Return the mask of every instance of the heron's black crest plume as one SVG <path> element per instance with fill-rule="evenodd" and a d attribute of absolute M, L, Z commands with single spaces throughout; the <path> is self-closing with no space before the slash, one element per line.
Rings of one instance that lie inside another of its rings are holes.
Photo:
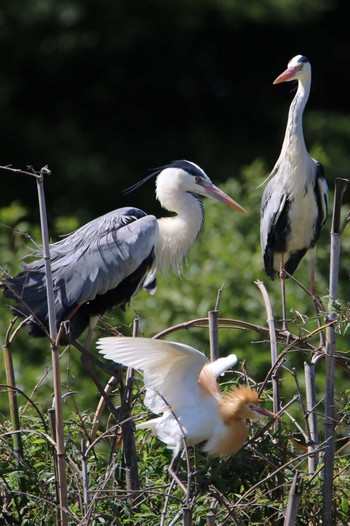
<path fill-rule="evenodd" d="M 132 192 L 137 189 L 149 180 L 154 177 L 158 175 L 162 169 L 163 168 L 160 168 L 148 175 L 144 178 L 130 187 L 129 187 L 123 191 L 124 194 L 128 194 Z"/>
<path fill-rule="evenodd" d="M 158 176 L 164 169 L 171 168 L 177 168 L 182 169 L 187 172 L 191 175 L 196 176 L 202 176 L 206 173 L 198 166 L 196 164 L 186 160 L 176 160 L 157 168 L 153 169 L 152 173 L 148 175 L 144 178 L 130 187 L 122 191 L 124 194 L 128 194 L 132 192 L 137 189 L 149 180 L 154 177 Z"/>

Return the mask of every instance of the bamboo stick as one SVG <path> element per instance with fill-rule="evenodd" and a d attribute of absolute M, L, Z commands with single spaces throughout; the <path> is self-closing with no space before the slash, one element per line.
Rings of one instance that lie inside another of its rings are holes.
<path fill-rule="evenodd" d="M 323 524 L 328 525 L 332 525 L 332 508 L 334 465 L 335 443 L 334 417 L 335 369 L 335 362 L 334 355 L 336 348 L 336 333 L 334 324 L 329 324 L 326 330 L 326 385 L 325 408 L 324 430 L 326 446 L 324 456 L 323 509 L 322 507 Z M 341 207 L 343 195 L 347 187 L 348 180 L 337 178 L 335 184 L 335 188 L 331 235 L 330 264 L 329 291 L 330 301 L 337 299 L 339 270 L 341 228 Z M 336 312 L 331 311 L 328 317 L 329 322 L 336 319 Z"/>

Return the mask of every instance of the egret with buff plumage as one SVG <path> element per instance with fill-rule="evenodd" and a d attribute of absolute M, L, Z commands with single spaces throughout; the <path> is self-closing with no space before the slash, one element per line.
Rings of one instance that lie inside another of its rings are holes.
<path fill-rule="evenodd" d="M 162 415 L 137 425 L 141 429 L 149 429 L 174 452 L 173 461 L 184 447 L 184 441 L 189 447 L 204 442 L 202 450 L 215 457 L 227 458 L 236 453 L 243 445 L 248 435 L 248 428 L 246 420 L 255 420 L 265 417 L 279 420 L 279 416 L 260 406 L 257 392 L 249 387 L 236 387 L 222 394 L 216 380 L 218 376 L 237 363 L 237 357 L 233 354 L 210 363 L 203 353 L 185 344 L 145 338 L 115 337 L 106 337 L 98 340 L 97 345 L 100 353 L 107 359 L 142 371 L 146 391 L 144 403 L 152 413 Z"/>

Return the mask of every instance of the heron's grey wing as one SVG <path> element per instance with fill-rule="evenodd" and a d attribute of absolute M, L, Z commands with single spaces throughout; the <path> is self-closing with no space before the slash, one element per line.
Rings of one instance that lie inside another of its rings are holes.
<path fill-rule="evenodd" d="M 325 223 L 327 218 L 328 208 L 328 187 L 327 182 L 324 176 L 324 171 L 322 165 L 317 161 L 315 161 L 316 167 L 316 171 L 315 184 L 314 189 L 317 203 L 317 207 L 319 212 L 315 229 L 315 237 L 313 242 L 313 246 L 315 244 L 319 237 L 322 229 Z"/>
<path fill-rule="evenodd" d="M 260 233 L 260 239 L 266 274 L 273 279 L 273 278 L 276 271 L 273 264 L 273 253 L 276 248 L 275 243 L 276 240 L 275 231 L 279 218 L 284 214 L 285 214 L 288 207 L 288 202 L 287 195 L 276 182 L 274 178 L 269 181 L 269 182 L 265 189 L 262 197 L 261 208 Z"/>
<path fill-rule="evenodd" d="M 96 219 L 85 225 L 64 239 L 50 246 L 50 250 L 57 324 L 68 318 L 73 308 L 89 301 L 115 287 L 138 268 L 152 252 L 158 231 L 158 225 L 155 217 L 146 215 L 143 211 L 129 207 L 116 210 Z M 40 259 L 25 266 L 24 270 L 16 277 L 5 280 L 2 284 L 6 288 L 5 295 L 17 302 L 16 313 L 25 317 L 32 313 L 47 328 L 47 306 L 44 261 Z M 43 335 L 34 323 L 30 330 L 33 335 Z"/>
<path fill-rule="evenodd" d="M 135 209 L 122 209 L 101 218 L 97 230 L 90 228 L 83 232 L 85 239 L 71 250 L 53 262 L 55 284 L 60 287 L 64 296 L 64 301 L 67 305 L 80 304 L 93 300 L 97 295 L 102 295 L 115 288 L 124 280 L 135 272 L 145 259 L 149 257 L 154 248 L 158 233 L 158 224 L 155 216 L 135 215 Z M 70 239 L 66 238 L 66 244 Z"/>

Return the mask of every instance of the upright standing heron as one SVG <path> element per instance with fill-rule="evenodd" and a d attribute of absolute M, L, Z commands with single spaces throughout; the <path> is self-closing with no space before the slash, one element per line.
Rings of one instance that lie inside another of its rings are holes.
<path fill-rule="evenodd" d="M 292 276 L 309 247 L 314 247 L 320 235 L 323 226 L 326 220 L 328 203 L 328 189 L 321 164 L 310 156 L 307 150 L 304 139 L 302 118 L 304 109 L 309 96 L 311 83 L 311 66 L 309 61 L 305 56 L 297 55 L 289 62 L 286 70 L 275 79 L 274 84 L 297 80 L 298 88 L 290 107 L 285 135 L 280 155 L 269 177 L 269 181 L 262 196 L 260 233 L 262 250 L 266 274 L 272 278 L 283 269 Z"/>
<path fill-rule="evenodd" d="M 176 215 L 159 219 L 136 208 L 127 207 L 115 210 L 88 223 L 70 235 L 50 246 L 50 256 L 52 269 L 57 330 L 62 322 L 69 321 L 69 335 L 62 338 L 62 342 L 77 339 L 88 325 L 91 330 L 99 317 L 114 306 L 125 306 L 139 289 L 143 287 L 150 291 L 155 291 L 157 271 L 164 272 L 171 267 L 178 273 L 184 258 L 188 253 L 200 232 L 204 221 L 204 210 L 200 197 L 210 197 L 240 211 L 245 211 L 240 205 L 213 184 L 204 171 L 191 161 L 177 160 L 160 168 L 132 187 L 136 188 L 149 179 L 156 176 L 156 196 L 162 207 Z M 48 330 L 48 314 L 46 293 L 44 262 L 42 258 L 24 266 L 24 270 L 14 278 L 7 278 L 0 283 L 5 289 L 5 296 L 16 301 L 15 313 L 22 317 L 30 316 L 29 333 L 33 336 L 44 336 Z"/>
<path fill-rule="evenodd" d="M 204 442 L 203 450 L 215 457 L 227 458 L 234 454 L 243 446 L 248 434 L 247 420 L 256 420 L 264 417 L 278 419 L 279 416 L 260 406 L 257 392 L 249 387 L 236 387 L 222 394 L 216 380 L 218 376 L 237 363 L 237 357 L 233 354 L 209 363 L 205 355 L 201 352 L 185 344 L 145 338 L 107 337 L 98 340 L 97 346 L 105 358 L 142 371 L 146 388 L 145 405 L 154 413 L 162 415 L 137 425 L 141 429 L 149 429 L 174 452 L 173 461 L 184 447 L 184 442 L 189 446 Z"/>
<path fill-rule="evenodd" d="M 264 260 L 265 270 L 268 276 L 272 278 L 283 268 L 292 275 L 308 249 L 316 244 L 327 216 L 328 198 L 328 189 L 324 174 L 322 165 L 308 154 L 304 140 L 302 118 L 304 109 L 309 96 L 311 83 L 311 65 L 307 58 L 301 55 L 297 55 L 288 64 L 288 68 L 275 79 L 274 84 L 298 80 L 298 88 L 290 107 L 285 135 L 280 155 L 270 175 L 271 178 L 263 194 L 261 206 L 261 243 Z"/>

